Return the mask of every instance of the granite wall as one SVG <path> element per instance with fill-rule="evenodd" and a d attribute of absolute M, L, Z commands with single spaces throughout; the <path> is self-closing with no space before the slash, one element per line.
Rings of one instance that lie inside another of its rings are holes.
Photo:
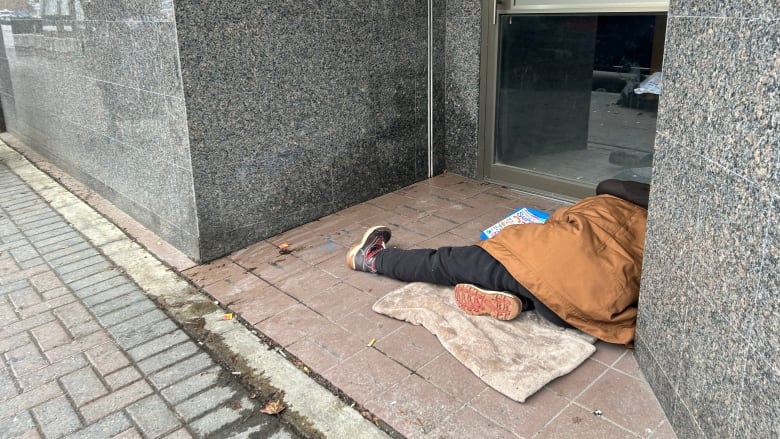
<path fill-rule="evenodd" d="M 177 58 L 176 35 L 172 3 L 148 0 L 130 1 L 43 1 L 40 18 L 1 21 L 3 39 L 0 75 L 0 97 L 9 132 L 90 186 L 192 257 L 199 258 L 197 220 L 183 95 Z"/>
<path fill-rule="evenodd" d="M 664 89 L 660 105 L 642 289 L 640 295 L 637 352 L 639 363 L 680 438 L 780 437 L 780 283 L 780 65 L 780 3 L 773 1 L 725 1 L 671 0 L 664 63 Z"/>
<path fill-rule="evenodd" d="M 360 0 L 273 2 L 182 0 L 175 2 L 184 88 L 187 104 L 195 190 L 200 222 L 201 257 L 207 260 L 244 245 L 428 177 L 427 124 L 427 0 L 383 2 Z"/>
<path fill-rule="evenodd" d="M 258 2 L 182 0 L 174 2 L 143 0 L 79 1 L 55 0 L 43 2 L 43 18 L 10 22 L 5 56 L 0 62 L 0 93 L 9 131 L 99 192 L 193 258 L 205 261 L 299 225 L 428 177 L 427 111 L 427 0 L 371 1 L 367 0 Z M 437 142 L 434 171 L 444 170 L 443 142 Z M 440 62 L 435 71 L 437 84 L 443 84 L 444 68 Z M 444 14 L 436 20 L 443 29 Z"/>
<path fill-rule="evenodd" d="M 461 175 L 474 178 L 478 175 L 478 159 L 479 109 L 481 38 L 482 0 L 446 0 L 445 63 L 444 105 L 437 107 L 445 119 L 444 149 L 446 166 L 448 171 Z"/>

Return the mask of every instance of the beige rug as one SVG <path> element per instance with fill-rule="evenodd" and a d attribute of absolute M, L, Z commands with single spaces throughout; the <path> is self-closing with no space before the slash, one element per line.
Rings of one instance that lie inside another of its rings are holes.
<path fill-rule="evenodd" d="M 374 311 L 424 327 L 434 334 L 449 352 L 493 389 L 521 403 L 549 382 L 572 371 L 595 351 L 594 338 L 576 330 L 560 328 L 539 317 L 535 312 L 524 312 L 517 318 L 511 321 L 500 321 L 488 316 L 469 316 L 457 307 L 453 299 L 452 288 L 423 283 L 411 283 L 385 295 L 373 305 Z"/>

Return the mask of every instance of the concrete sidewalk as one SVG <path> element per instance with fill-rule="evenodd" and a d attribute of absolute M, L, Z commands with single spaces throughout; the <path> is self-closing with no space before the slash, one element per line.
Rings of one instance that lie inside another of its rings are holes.
<path fill-rule="evenodd" d="M 258 437 L 281 438 L 312 437 L 384 437 L 388 436 L 261 340 L 211 300 L 155 258 L 107 220 L 7 146 L 0 143 L 0 354 L 0 437 L 151 437 Z M 279 401 L 286 410 L 273 416 L 259 412 L 267 403 Z"/>

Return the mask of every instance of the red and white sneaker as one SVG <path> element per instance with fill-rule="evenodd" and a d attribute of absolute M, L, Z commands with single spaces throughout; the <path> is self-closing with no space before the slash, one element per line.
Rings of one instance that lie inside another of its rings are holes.
<path fill-rule="evenodd" d="M 457 304 L 465 313 L 472 315 L 489 315 L 499 320 L 511 320 L 517 317 L 523 309 L 523 304 L 520 298 L 512 294 L 496 291 L 485 290 L 470 284 L 456 284 L 454 291 L 454 297 Z"/>

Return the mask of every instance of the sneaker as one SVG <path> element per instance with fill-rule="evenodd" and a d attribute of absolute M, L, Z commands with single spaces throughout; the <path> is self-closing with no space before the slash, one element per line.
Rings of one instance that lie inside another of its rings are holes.
<path fill-rule="evenodd" d="M 470 284 L 456 284 L 454 291 L 454 297 L 457 304 L 465 313 L 472 315 L 489 315 L 499 320 L 511 320 L 518 316 L 523 309 L 523 304 L 520 298 L 511 294 L 502 292 L 485 290 Z"/>
<path fill-rule="evenodd" d="M 386 248 L 386 243 L 391 239 L 391 233 L 390 229 L 384 226 L 376 226 L 367 230 L 363 236 L 362 240 L 348 251 L 346 258 L 347 265 L 353 270 L 376 273 L 375 264 L 375 258 L 378 253 Z"/>

